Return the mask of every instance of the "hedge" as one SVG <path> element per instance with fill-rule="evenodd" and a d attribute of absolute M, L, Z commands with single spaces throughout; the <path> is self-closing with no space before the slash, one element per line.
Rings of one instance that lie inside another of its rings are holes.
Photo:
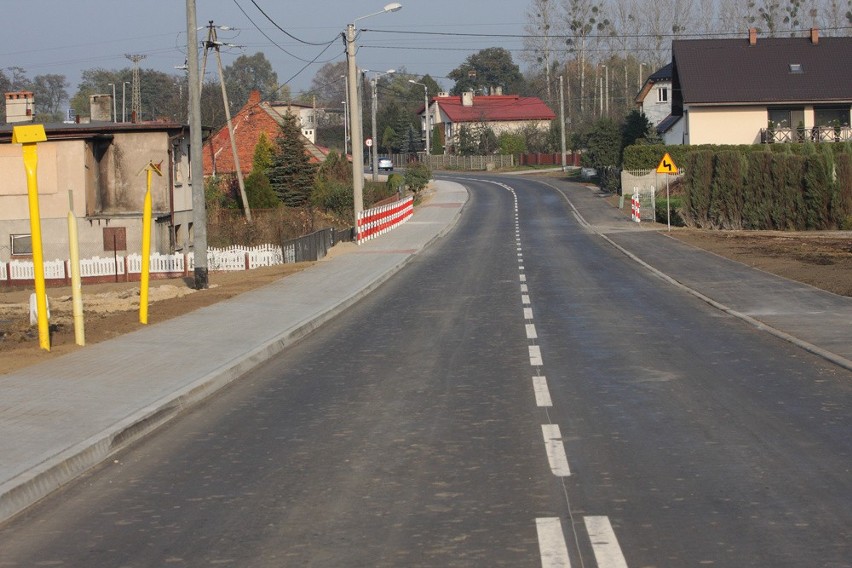
<path fill-rule="evenodd" d="M 835 149 L 828 146 L 803 145 L 800 153 L 791 152 L 755 151 L 743 154 L 729 149 L 715 153 L 705 149 L 686 153 L 683 160 L 685 173 L 682 183 L 684 193 L 681 214 L 687 226 L 706 228 L 768 230 L 790 230 L 852 228 L 852 152 L 835 154 Z"/>
<path fill-rule="evenodd" d="M 680 169 L 686 162 L 686 156 L 691 153 L 701 151 L 709 151 L 715 154 L 726 151 L 737 152 L 745 156 L 754 152 L 767 152 L 798 155 L 806 155 L 814 151 L 815 145 L 811 143 L 796 144 L 788 143 L 777 143 L 773 144 L 741 145 L 653 145 L 638 144 L 629 146 L 624 150 L 622 164 L 624 170 L 640 170 L 655 169 L 666 152 Z M 852 154 L 852 142 L 832 142 L 830 143 L 821 143 L 819 147 L 830 148 L 835 156 L 842 154 Z"/>

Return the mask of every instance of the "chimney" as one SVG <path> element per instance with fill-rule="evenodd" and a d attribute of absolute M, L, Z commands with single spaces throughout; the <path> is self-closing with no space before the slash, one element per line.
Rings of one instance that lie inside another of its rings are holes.
<path fill-rule="evenodd" d="M 32 92 L 26 91 L 18 91 L 16 92 L 10 92 L 5 94 L 6 113 L 6 123 L 32 122 L 34 113 L 34 96 Z"/>
<path fill-rule="evenodd" d="M 748 38 L 749 46 L 752 46 L 756 45 L 757 41 L 757 29 L 755 28 L 749 28 L 749 34 Z"/>
<path fill-rule="evenodd" d="M 249 96 L 248 103 L 252 105 L 256 105 L 260 103 L 261 101 L 261 95 L 259 91 L 260 90 L 252 90 Z"/>
<path fill-rule="evenodd" d="M 108 122 L 112 121 L 112 97 L 108 94 L 96 94 L 94 95 L 90 95 L 90 116 L 92 121 L 99 121 Z"/>
<path fill-rule="evenodd" d="M 465 107 L 473 107 L 474 91 L 467 91 L 462 93 L 462 105 Z"/>
<path fill-rule="evenodd" d="M 810 31 L 810 40 L 813 45 L 818 45 L 819 41 L 819 29 L 817 28 L 811 28 Z"/>

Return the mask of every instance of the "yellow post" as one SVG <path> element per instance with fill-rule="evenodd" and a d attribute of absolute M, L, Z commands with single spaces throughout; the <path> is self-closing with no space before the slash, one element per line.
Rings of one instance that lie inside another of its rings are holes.
<path fill-rule="evenodd" d="M 152 199 L 151 195 L 152 173 L 162 176 L 159 166 L 151 162 L 146 166 L 147 174 L 147 186 L 144 203 L 143 212 L 142 258 L 142 266 L 140 288 L 140 311 L 139 313 L 140 323 L 144 324 L 148 324 L 148 300 L 150 269 L 151 222 L 152 214 Z"/>
<path fill-rule="evenodd" d="M 38 195 L 37 165 L 38 161 L 37 143 L 47 140 L 43 125 L 13 126 L 12 144 L 23 144 L 23 160 L 27 178 L 27 182 L 33 255 L 35 288 L 40 348 L 50 352 L 50 339 L 48 318 L 42 241 Z"/>
<path fill-rule="evenodd" d="M 78 235 L 76 219 L 73 212 L 73 192 L 69 190 L 69 211 L 67 217 L 68 223 L 70 266 L 72 281 L 72 308 L 75 336 L 75 343 L 79 346 L 85 346 L 85 336 L 81 285 Z"/>

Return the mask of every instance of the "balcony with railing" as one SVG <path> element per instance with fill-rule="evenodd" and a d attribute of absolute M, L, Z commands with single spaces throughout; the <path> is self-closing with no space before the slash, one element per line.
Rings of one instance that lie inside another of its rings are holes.
<path fill-rule="evenodd" d="M 814 143 L 833 142 L 843 142 L 852 140 L 852 127 L 848 126 L 816 126 L 808 128 L 800 127 L 796 128 L 780 127 L 773 127 L 761 129 L 760 134 L 761 143 L 767 144 L 776 143 L 801 143 L 809 141 Z"/>

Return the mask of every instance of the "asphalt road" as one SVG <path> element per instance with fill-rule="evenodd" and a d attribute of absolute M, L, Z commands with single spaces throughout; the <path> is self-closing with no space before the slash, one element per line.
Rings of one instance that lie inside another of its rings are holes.
<path fill-rule="evenodd" d="M 709 566 L 852 566 L 852 493 L 849 427 L 852 375 L 750 327 L 665 284 L 616 251 L 574 219 L 563 195 L 532 180 L 501 178 L 512 190 L 488 181 L 467 180 L 472 196 L 456 228 L 365 300 L 212 399 L 0 528 L 0 566 L 521 566 L 654 567 Z"/>

